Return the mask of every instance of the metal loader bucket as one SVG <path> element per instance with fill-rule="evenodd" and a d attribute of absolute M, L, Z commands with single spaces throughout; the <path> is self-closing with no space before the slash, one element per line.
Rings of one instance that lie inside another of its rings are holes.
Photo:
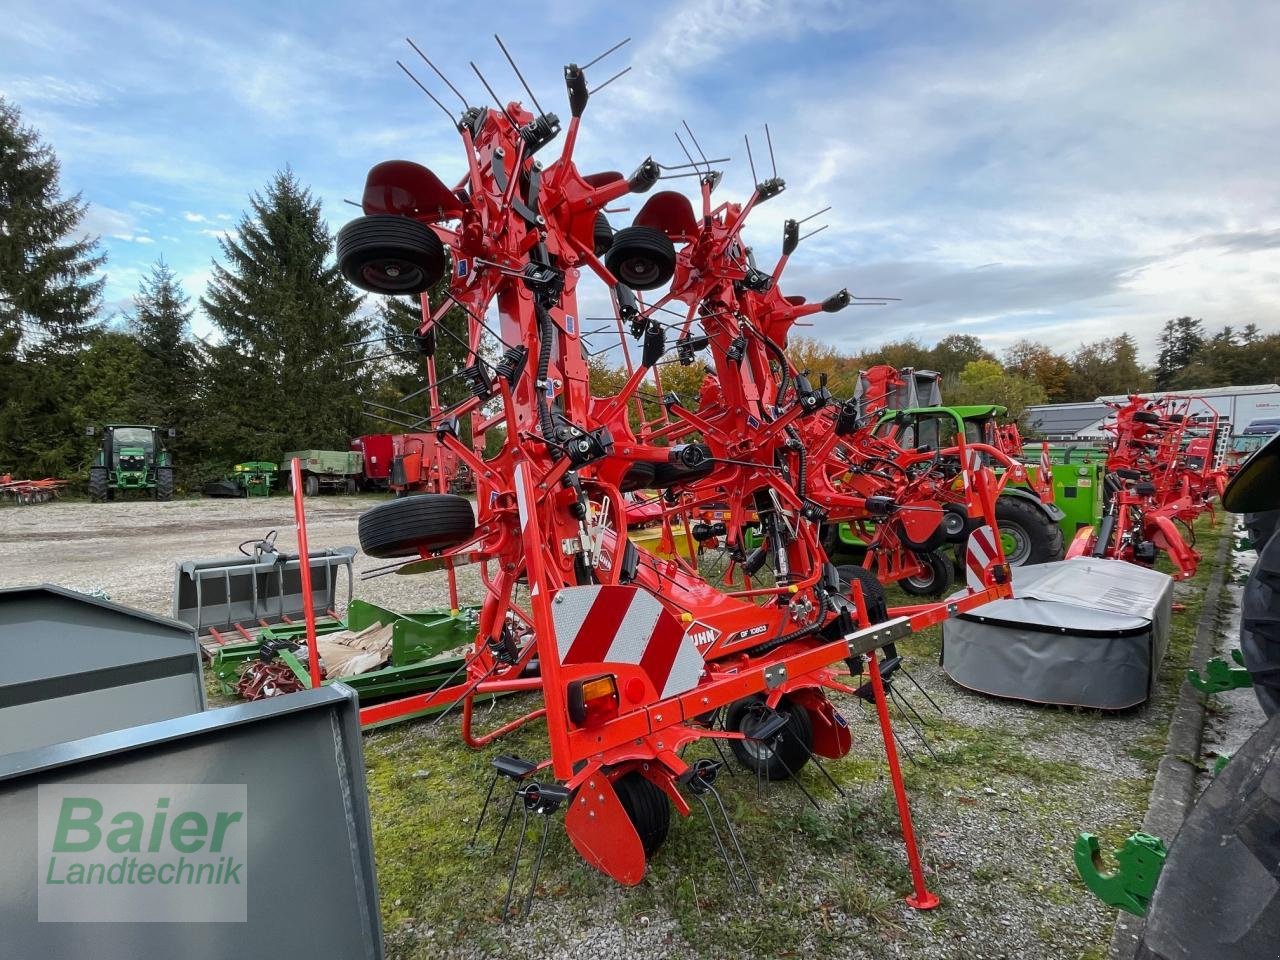
<path fill-rule="evenodd" d="M 173 618 L 194 626 L 198 635 L 234 629 L 237 625 L 248 628 L 304 617 L 305 608 L 300 562 L 298 558 L 283 559 L 277 554 L 264 556 L 261 560 L 243 556 L 182 562 L 177 566 L 173 597 Z M 345 567 L 348 599 L 352 596 L 354 546 L 311 551 L 309 559 L 312 585 L 311 607 L 320 615 L 336 607 L 338 580 Z"/>

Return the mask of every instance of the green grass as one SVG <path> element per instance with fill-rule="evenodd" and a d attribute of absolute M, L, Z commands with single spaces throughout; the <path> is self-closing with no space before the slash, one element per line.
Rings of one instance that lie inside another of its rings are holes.
<path fill-rule="evenodd" d="M 903 764 L 927 867 L 944 905 L 931 915 L 910 915 L 901 899 L 911 889 L 878 729 L 860 702 L 841 702 L 854 730 L 854 752 L 827 768 L 848 795 L 842 797 L 813 769 L 802 772 L 805 784 L 823 806 L 815 811 L 790 783 L 769 784 L 760 797 L 750 776 L 723 774 L 717 782 L 761 891 L 759 898 L 735 893 L 699 805 L 688 820 L 673 814 L 670 837 L 639 887 L 623 890 L 583 865 L 557 821 L 553 825 L 531 925 L 502 926 L 499 914 L 515 840 L 511 832 L 495 857 L 493 812 L 476 849 L 467 847 L 498 752 L 545 758 L 545 727 L 537 721 L 485 751 L 471 751 L 457 739 L 456 716 L 437 731 L 424 721 L 373 732 L 364 741 L 384 925 L 390 958 L 432 958 L 464 949 L 504 956 L 529 950 L 555 955 L 583 948 L 582 932 L 594 923 L 611 926 L 643 952 L 645 919 L 667 926 L 670 948 L 693 957 L 848 955 L 881 956 L 903 951 L 922 956 L 955 942 L 957 906 L 989 918 L 1023 903 L 1034 906 L 1039 937 L 1055 956 L 1103 957 L 1114 914 L 1099 907 L 1074 874 L 1069 846 L 1077 829 L 1089 828 L 1113 849 L 1140 824 L 1189 655 L 1221 531 L 1200 524 L 1203 569 L 1178 595 L 1188 608 L 1175 617 L 1158 693 L 1150 705 L 1121 719 L 1089 711 L 1020 708 L 1021 722 L 971 724 L 925 711 L 936 761 L 914 746 L 919 765 Z M 1107 738 L 1120 729 L 1132 732 L 1131 742 L 1116 749 L 1139 770 L 1136 776 L 1102 775 L 1084 758 L 1033 747 L 1069 731 Z M 979 845 L 969 857 L 943 855 L 931 837 L 978 812 L 997 829 L 973 842 L 1007 849 L 1002 862 Z M 898 644 L 910 667 L 937 660 L 941 631 L 935 627 Z M 532 708 L 530 697 L 510 697 L 476 719 L 478 729 L 492 728 Z M 529 843 L 516 887 L 518 898 L 528 890 Z M 711 745 L 695 744 L 689 756 L 715 755 Z M 910 602 L 890 591 L 890 603 Z M 947 696 L 971 697 L 948 688 Z"/>

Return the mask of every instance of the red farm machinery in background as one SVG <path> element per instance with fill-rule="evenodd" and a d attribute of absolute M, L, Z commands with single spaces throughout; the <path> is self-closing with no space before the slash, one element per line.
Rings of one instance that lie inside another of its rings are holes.
<path fill-rule="evenodd" d="M 666 167 L 646 157 L 631 174 L 579 172 L 573 156 L 589 94 L 584 70 L 571 64 L 564 71 L 571 117 L 564 131 L 556 115 L 511 102 L 497 109 L 468 105 L 451 120 L 462 141 L 466 174 L 451 188 L 424 166 L 395 159 L 369 171 L 359 216 L 338 233 L 338 257 L 345 276 L 367 291 L 421 296 L 424 314 L 418 337 L 428 344 L 445 312 L 460 306 L 468 316 L 467 400 L 441 409 L 430 349 L 423 360 L 432 411 L 426 423 L 404 414 L 406 465 L 414 435 L 431 437 L 416 454 L 420 465 L 455 457 L 475 480 L 475 503 L 441 491 L 443 469 L 432 481 L 435 491 L 381 503 L 360 518 L 361 547 L 399 574 L 444 572 L 456 599 L 455 568 L 476 563 L 484 589 L 477 636 L 458 678 L 437 691 L 362 709 L 366 723 L 458 704 L 463 739 L 477 749 L 530 722 L 545 722 L 549 756 L 539 763 L 502 755 L 495 760 L 495 783 L 506 777 L 528 813 L 564 811 L 567 834 L 583 859 L 623 884 L 637 884 L 668 830 L 671 806 L 686 816 L 698 805 L 733 841 L 720 847 L 734 883 L 755 886 L 714 784 L 720 760 L 686 757 L 685 748 L 709 739 L 765 780 L 792 779 L 803 765 L 848 754 L 852 732 L 827 693 L 862 693 L 877 705 L 914 881 L 913 906 L 934 906 L 919 865 L 887 710 L 885 686 L 900 663 L 892 644 L 907 633 L 1009 592 L 1008 571 L 991 528 L 969 541 L 970 590 L 956 601 L 887 611 L 879 583 L 862 568 L 832 566 L 817 534 L 832 507 L 874 510 L 859 491 L 826 493 L 807 435 L 823 432 L 832 396 L 789 363 L 783 350 L 790 324 L 808 313 L 840 310 L 854 299 L 844 291 L 813 305 L 779 292 L 779 276 L 800 238 L 794 221 L 784 231 L 783 254 L 771 274 L 760 271 L 740 234 L 750 212 L 785 189 L 777 175 L 759 181 L 747 202 L 712 204 L 720 174 L 709 159 Z M 611 295 L 629 378 L 615 394 L 592 392 L 579 304 L 581 284 L 601 282 Z M 696 177 L 701 189 L 701 215 L 681 193 L 654 193 L 628 226 L 614 232 L 604 210 L 673 176 Z M 474 698 L 514 690 L 538 694 L 531 712 L 487 733 L 475 729 Z M 656 504 L 651 521 L 692 549 L 659 556 L 627 536 L 636 497 Z M 700 356 L 713 371 L 696 403 L 663 391 L 660 365 Z M 994 482 L 989 469 L 962 456 L 962 476 L 979 506 L 965 517 L 991 518 Z M 714 538 L 723 545 L 729 562 L 712 573 L 693 546 Z M 433 308 L 425 294 L 447 271 L 450 293 Z"/>
<path fill-rule="evenodd" d="M 1110 403 L 1115 417 L 1103 427 L 1109 433 L 1104 513 L 1098 528 L 1083 528 L 1068 551 L 1068 556 L 1086 555 L 1115 558 L 1152 567 L 1163 550 L 1175 566 L 1177 579 L 1187 579 L 1195 575 L 1201 555 L 1194 548 L 1193 522 L 1204 512 L 1213 512 L 1213 500 L 1221 496 L 1228 474 L 1215 460 L 1220 428 L 1217 415 L 1205 400 L 1193 397 L 1167 397 L 1148 399 L 1133 394 L 1125 403 Z"/>

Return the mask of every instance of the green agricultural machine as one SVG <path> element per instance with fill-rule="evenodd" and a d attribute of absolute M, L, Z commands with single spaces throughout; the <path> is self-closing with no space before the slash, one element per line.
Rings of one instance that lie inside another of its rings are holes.
<path fill-rule="evenodd" d="M 171 500 L 174 490 L 174 470 L 172 456 L 165 448 L 161 438 L 162 432 L 170 439 L 177 435 L 173 428 L 162 429 L 152 425 L 108 424 L 101 427 L 101 439 L 89 472 L 88 488 L 91 499 L 96 502 L 115 499 L 118 491 L 136 491 L 148 494 L 160 501 Z M 91 425 L 86 428 L 86 436 L 98 436 L 98 429 Z"/>
<path fill-rule="evenodd" d="M 234 465 L 232 473 L 223 479 L 212 481 L 206 484 L 203 491 L 205 496 L 216 497 L 234 497 L 269 496 L 279 468 L 275 462 L 251 461 Z"/>

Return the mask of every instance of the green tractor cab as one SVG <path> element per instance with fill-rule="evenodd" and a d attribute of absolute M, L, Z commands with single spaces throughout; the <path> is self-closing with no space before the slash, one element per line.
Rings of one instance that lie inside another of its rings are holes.
<path fill-rule="evenodd" d="M 165 448 L 161 438 L 162 429 L 152 425 L 108 424 L 101 428 L 101 439 L 89 472 L 88 488 L 91 499 L 96 502 L 115 499 L 117 491 L 135 491 L 151 495 L 155 500 L 169 501 L 174 492 L 174 472 L 172 456 Z M 99 436 L 99 430 L 91 425 L 86 428 L 86 436 Z M 174 428 L 164 431 L 169 439 L 176 435 Z"/>

